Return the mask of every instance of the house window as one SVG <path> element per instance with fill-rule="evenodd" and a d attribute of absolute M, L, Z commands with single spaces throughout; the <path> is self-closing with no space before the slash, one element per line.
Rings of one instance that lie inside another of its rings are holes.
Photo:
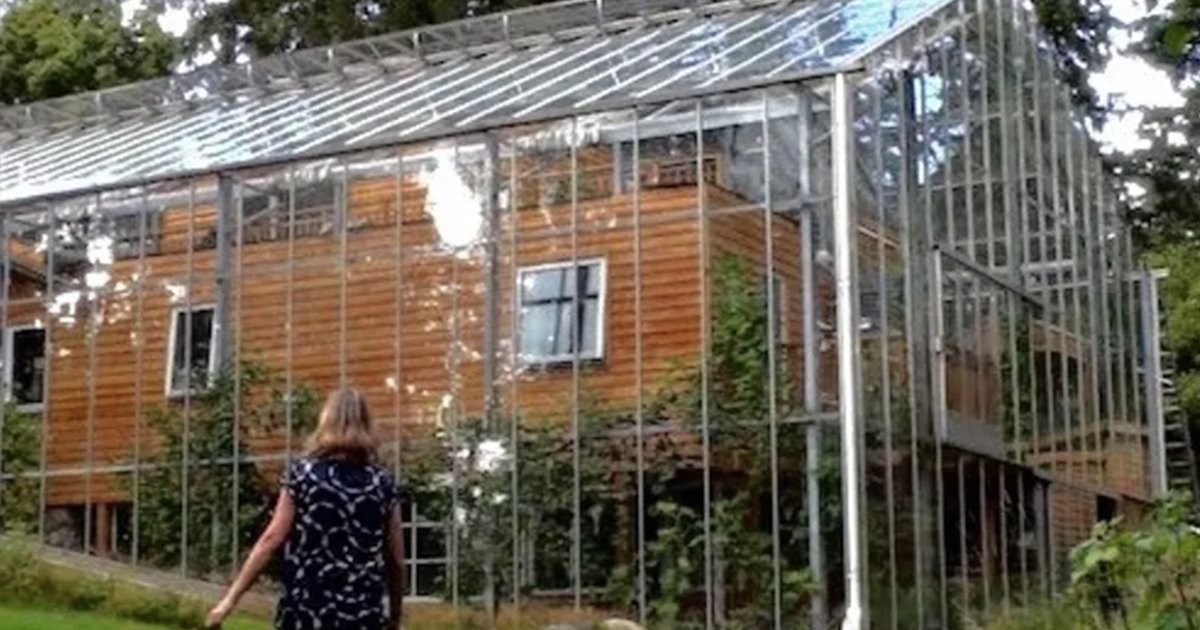
<path fill-rule="evenodd" d="M 181 396 L 207 387 L 211 381 L 216 367 L 215 352 L 217 346 L 213 343 L 215 310 L 212 306 L 194 307 L 189 310 L 185 308 L 177 309 L 172 314 L 169 351 L 170 355 L 167 378 L 167 396 Z"/>
<path fill-rule="evenodd" d="M 519 281 L 520 311 L 520 352 L 523 359 L 530 362 L 547 363 L 570 361 L 577 356 L 581 359 L 599 359 L 603 356 L 604 299 L 604 262 L 598 261 L 581 261 L 577 266 L 567 263 L 521 269 Z"/>
<path fill-rule="evenodd" d="M 45 329 L 33 327 L 8 329 L 5 341 L 5 377 L 8 388 L 9 400 L 22 408 L 36 408 L 44 402 L 44 376 L 46 363 L 45 348 Z"/>

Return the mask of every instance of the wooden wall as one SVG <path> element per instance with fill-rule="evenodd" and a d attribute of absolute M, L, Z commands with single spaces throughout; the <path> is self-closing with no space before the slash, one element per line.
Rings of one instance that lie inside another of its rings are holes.
<path fill-rule="evenodd" d="M 456 253 L 442 246 L 435 223 L 426 213 L 424 190 L 411 181 L 398 190 L 393 179 L 363 179 L 350 186 L 350 214 L 356 224 L 343 241 L 336 235 L 233 247 L 230 340 L 239 356 L 283 370 L 290 366 L 293 379 L 326 391 L 344 379 L 367 393 L 385 438 L 410 431 L 428 433 L 447 398 L 460 417 L 479 413 L 483 404 L 482 364 L 485 314 L 485 253 L 482 248 Z M 213 207 L 171 208 L 161 216 L 159 245 L 154 255 L 115 261 L 107 288 L 93 300 L 81 299 L 73 319 L 47 314 L 39 286 L 11 293 L 6 323 L 11 326 L 50 321 L 48 470 L 51 504 L 121 501 L 122 492 L 109 474 L 93 474 L 90 485 L 82 470 L 130 463 L 139 438 L 144 453 L 155 447 L 147 420 L 154 409 L 182 403 L 164 397 L 172 308 L 213 303 L 216 276 L 214 248 L 189 246 L 204 241 L 216 224 Z M 526 423 L 561 422 L 570 417 L 574 390 L 571 366 L 511 368 L 514 267 L 594 259 L 606 261 L 604 361 L 584 364 L 579 377 L 579 401 L 615 410 L 631 410 L 636 399 L 634 202 L 628 193 L 579 204 L 573 220 L 570 204 L 524 209 L 500 226 L 499 376 L 502 413 L 518 413 Z M 700 352 L 700 246 L 695 185 L 641 191 L 641 322 L 644 388 L 650 396 L 677 366 L 692 364 Z M 776 217 L 776 267 L 787 297 L 785 323 L 792 360 L 800 358 L 799 253 L 795 222 Z M 708 226 L 710 252 L 736 253 L 763 267 L 762 215 L 714 218 Z M 257 438 L 252 445 L 259 454 L 285 453 L 287 442 L 277 435 Z M 706 202 L 713 211 L 745 202 L 710 185 Z"/>
<path fill-rule="evenodd" d="M 430 219 L 424 189 L 415 181 L 378 178 L 353 181 L 348 191 L 351 225 L 344 240 L 336 233 L 233 247 L 229 270 L 231 287 L 230 340 L 237 356 L 289 371 L 294 381 L 327 391 L 344 380 L 367 393 L 385 439 L 429 433 L 440 417 L 478 415 L 484 406 L 483 360 L 486 313 L 485 249 L 453 251 L 444 246 L 438 230 L 448 230 L 446 218 Z M 581 365 L 577 403 L 617 411 L 632 411 L 637 397 L 636 322 L 641 321 L 644 394 L 649 398 L 680 365 L 693 365 L 700 353 L 700 261 L 730 254 L 745 258 L 757 273 L 766 273 L 766 218 L 761 209 L 712 184 L 704 188 L 710 214 L 702 236 L 697 218 L 697 186 L 687 183 L 640 192 L 641 313 L 636 312 L 634 197 L 619 193 L 577 204 L 537 205 L 503 217 L 499 227 L 498 382 L 502 415 L 517 415 L 526 423 L 566 423 L 577 400 L 571 366 L 520 367 L 512 356 L 515 267 L 595 259 L 606 263 L 604 360 Z M 207 305 L 215 300 L 216 253 L 211 244 L 217 216 L 212 206 L 169 209 L 160 216 L 158 244 L 152 256 L 117 260 L 108 270 L 112 278 L 94 300 L 81 299 L 73 318 L 47 313 L 39 285 L 13 283 L 6 315 L 8 326 L 51 321 L 47 460 L 52 504 L 117 501 L 124 497 L 110 474 L 84 475 L 83 470 L 131 463 L 136 444 L 148 453 L 155 445 L 147 420 L 155 409 L 182 403 L 164 396 L 172 309 L 186 304 Z M 784 360 L 800 375 L 803 367 L 799 229 L 793 219 L 775 215 L 772 224 L 775 275 L 782 281 Z M 836 408 L 836 344 L 829 330 L 820 343 L 820 389 L 827 409 Z M 831 276 L 817 268 L 819 320 L 832 324 L 836 307 Z M 284 454 L 290 446 L 281 434 L 256 437 L 251 444 L 257 454 Z M 895 386 L 903 385 L 906 352 L 902 337 L 889 344 Z M 860 250 L 874 253 L 881 237 L 872 229 L 862 229 Z M 899 261 L 893 238 L 883 248 L 889 261 Z M 466 210 L 453 210 L 450 221 L 472 221 Z"/>

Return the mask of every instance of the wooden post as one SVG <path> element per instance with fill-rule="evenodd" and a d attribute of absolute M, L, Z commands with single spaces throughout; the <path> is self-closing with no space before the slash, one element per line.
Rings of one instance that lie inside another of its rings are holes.
<path fill-rule="evenodd" d="M 109 558 L 112 556 L 110 543 L 112 536 L 112 524 L 110 506 L 108 503 L 98 503 L 94 505 L 96 512 L 95 540 L 93 547 L 97 556 L 104 558 Z"/>

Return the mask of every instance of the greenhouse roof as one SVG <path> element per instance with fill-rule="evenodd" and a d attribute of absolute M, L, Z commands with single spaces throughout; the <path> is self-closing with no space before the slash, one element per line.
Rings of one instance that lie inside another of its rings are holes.
<path fill-rule="evenodd" d="M 314 157 L 591 112 L 821 74 L 855 66 L 865 56 L 950 0 L 742 0 L 706 3 L 699 0 L 574 0 L 527 10 L 466 20 L 352 43 L 193 72 L 104 91 L 0 109 L 0 203 L 12 202 L 295 158 Z"/>

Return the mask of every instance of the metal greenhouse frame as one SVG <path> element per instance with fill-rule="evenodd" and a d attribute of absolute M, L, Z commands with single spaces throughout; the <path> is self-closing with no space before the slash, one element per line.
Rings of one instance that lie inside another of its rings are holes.
<path fill-rule="evenodd" d="M 1170 485 L 1155 279 L 1138 259 L 1089 123 L 1074 107 L 1028 3 L 1017 0 L 574 0 L 0 110 L 0 204 L 7 242 L 0 250 L 4 412 L 0 419 L 0 532 L 24 530 L 45 545 L 199 579 L 218 579 L 239 562 L 267 512 L 281 465 L 301 455 L 321 391 L 352 384 L 371 399 L 382 444 L 381 461 L 405 482 L 410 594 L 427 611 L 450 605 L 458 624 L 508 615 L 534 623 L 627 614 L 647 626 L 951 628 L 1053 595 L 1067 577 L 1067 554 L 1099 520 L 1141 512 Z"/>

